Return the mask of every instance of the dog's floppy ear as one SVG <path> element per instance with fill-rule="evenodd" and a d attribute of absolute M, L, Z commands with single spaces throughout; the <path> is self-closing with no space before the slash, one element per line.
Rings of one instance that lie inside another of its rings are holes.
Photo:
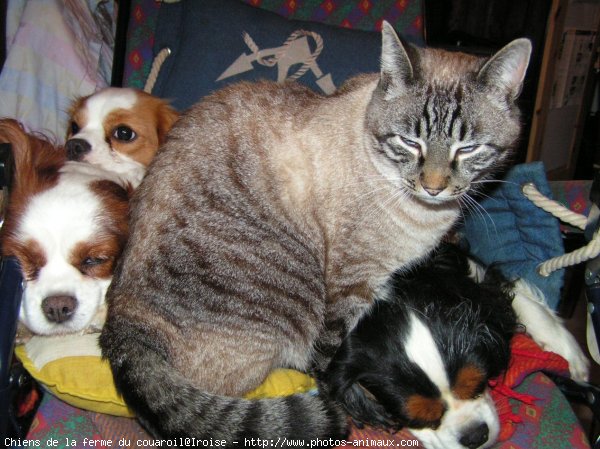
<path fill-rule="evenodd" d="M 351 416 L 356 420 L 367 424 L 387 428 L 398 424 L 391 421 L 389 415 L 384 408 L 369 391 L 357 382 L 355 382 L 338 395 L 337 399 Z"/>
<path fill-rule="evenodd" d="M 164 143 L 166 139 L 166 135 L 178 119 L 180 114 L 171 106 L 167 102 L 161 101 L 158 110 L 158 118 L 157 122 L 158 126 L 158 132 L 159 144 Z"/>
<path fill-rule="evenodd" d="M 58 174 L 58 170 L 63 164 L 65 160 L 64 152 L 60 150 L 44 136 L 40 134 L 27 133 L 22 125 L 17 120 L 5 118 L 0 120 L 0 142 L 11 144 L 15 167 L 15 174 L 13 192 L 19 192 L 24 195 L 31 194 L 42 189 L 43 184 L 52 183 Z"/>
<path fill-rule="evenodd" d="M 14 162 L 14 176 L 6 213 L 6 219 L 2 228 L 0 238 L 2 242 L 2 254 L 7 255 L 15 255 L 14 241 L 6 236 L 11 236 L 17 223 L 15 217 L 20 216 L 19 212 L 27 202 L 27 199 L 47 186 L 58 180 L 59 170 L 65 159 L 64 151 L 60 150 L 41 134 L 36 135 L 27 133 L 22 125 L 17 120 L 5 118 L 0 120 L 0 143 L 10 143 Z"/>
<path fill-rule="evenodd" d="M 5 118 L 0 120 L 0 143 L 7 143 L 11 144 L 11 150 L 13 155 L 16 171 L 21 172 L 28 169 L 33 169 L 32 156 L 32 149 L 29 141 L 29 137 L 26 133 L 22 125 L 17 120 Z M 15 183 L 19 182 L 15 179 Z"/>

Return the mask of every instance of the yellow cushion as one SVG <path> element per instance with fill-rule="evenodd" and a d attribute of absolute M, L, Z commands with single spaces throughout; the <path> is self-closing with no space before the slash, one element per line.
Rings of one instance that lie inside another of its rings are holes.
<path fill-rule="evenodd" d="M 76 407 L 97 412 L 118 416 L 133 417 L 133 413 L 125 404 L 114 385 L 109 363 L 101 358 L 97 340 L 98 334 L 51 337 L 34 337 L 24 345 L 17 346 L 15 352 L 17 356 L 31 375 L 53 394 L 65 402 Z M 307 391 L 315 387 L 315 381 L 309 376 L 294 370 L 280 369 L 274 371 L 260 386 L 246 395 L 250 400 L 268 397 L 284 396 Z"/>
<path fill-rule="evenodd" d="M 257 399 L 270 397 L 287 396 L 308 391 L 316 387 L 316 383 L 313 378 L 301 372 L 289 369 L 277 369 L 270 374 L 260 386 L 246 394 L 245 397 L 249 399 Z"/>

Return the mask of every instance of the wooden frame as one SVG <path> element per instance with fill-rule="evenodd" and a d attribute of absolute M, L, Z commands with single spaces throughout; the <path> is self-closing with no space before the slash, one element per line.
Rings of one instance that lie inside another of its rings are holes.
<path fill-rule="evenodd" d="M 536 97 L 536 101 L 533 115 L 526 159 L 527 162 L 543 160 L 548 156 L 543 153 L 544 138 L 549 136 L 547 127 L 552 125 L 548 120 L 551 110 L 552 91 L 556 78 L 556 72 L 555 67 L 565 26 L 565 21 L 570 0 L 553 0 L 551 9 L 548 19 L 546 39 Z M 573 176 L 577 161 L 586 116 L 591 103 L 593 84 L 593 75 L 595 57 L 592 57 L 588 68 L 582 103 L 578 107 L 571 134 L 565 137 L 565 141 L 568 142 L 564 157 L 566 163 L 557 167 L 550 166 L 547 174 L 549 179 L 569 179 Z M 597 25 L 594 47 L 597 51 L 600 41 L 600 24 Z"/>

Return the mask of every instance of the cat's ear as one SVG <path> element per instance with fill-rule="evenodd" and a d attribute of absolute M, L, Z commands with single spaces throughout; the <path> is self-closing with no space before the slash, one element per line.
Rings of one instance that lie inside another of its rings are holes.
<path fill-rule="evenodd" d="M 504 89 L 513 101 L 520 95 L 524 78 L 529 62 L 532 49 L 531 42 L 525 38 L 521 38 L 513 41 L 500 50 L 488 60 L 478 73 L 478 80 L 484 83 L 485 85 Z"/>
<path fill-rule="evenodd" d="M 380 86 L 387 96 L 393 96 L 398 90 L 403 88 L 413 80 L 414 73 L 411 61 L 407 52 L 392 26 L 387 21 L 383 21 L 382 30 L 382 44 L 381 63 Z"/>

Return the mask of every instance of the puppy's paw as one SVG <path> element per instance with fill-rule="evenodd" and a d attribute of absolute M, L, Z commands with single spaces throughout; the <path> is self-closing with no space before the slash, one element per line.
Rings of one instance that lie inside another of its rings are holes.
<path fill-rule="evenodd" d="M 573 336 L 561 323 L 557 323 L 554 336 L 545 338 L 537 343 L 544 349 L 557 354 L 564 358 L 569 364 L 570 375 L 573 380 L 580 381 L 587 381 L 589 376 L 590 363 L 588 359 Z"/>
<path fill-rule="evenodd" d="M 586 356 L 573 336 L 565 329 L 565 335 L 563 336 L 564 346 L 564 351 L 560 355 L 568 361 L 569 365 L 570 374 L 573 380 L 580 381 L 587 381 L 589 377 L 590 363 L 589 359 Z"/>
<path fill-rule="evenodd" d="M 589 373 L 589 360 L 573 336 L 567 329 L 561 319 L 547 306 L 542 292 L 534 286 L 522 280 L 516 280 L 514 288 L 515 296 L 513 302 L 513 307 L 520 322 L 536 343 L 544 350 L 555 353 L 563 357 L 568 362 L 571 376 L 574 380 L 582 381 L 587 380 Z"/>

